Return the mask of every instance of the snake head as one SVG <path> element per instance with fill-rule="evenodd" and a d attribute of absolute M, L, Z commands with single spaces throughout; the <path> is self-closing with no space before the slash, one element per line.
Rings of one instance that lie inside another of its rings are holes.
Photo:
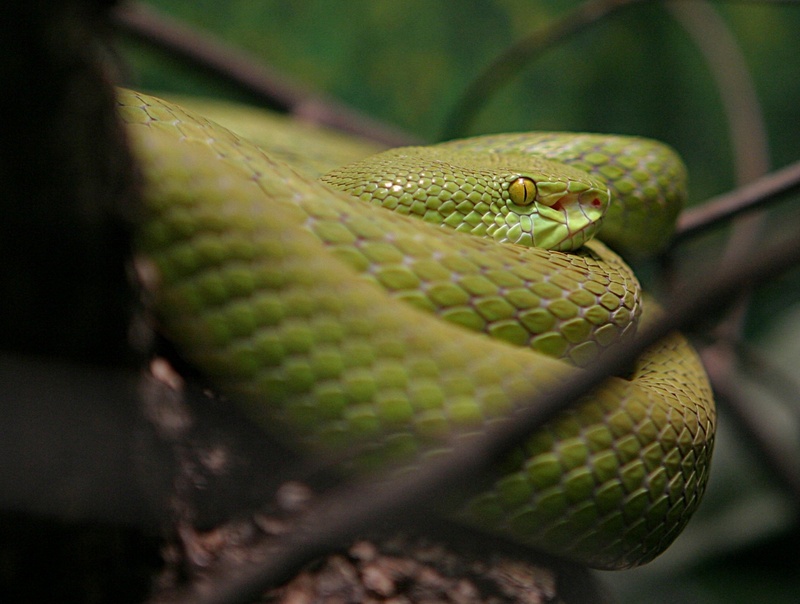
<path fill-rule="evenodd" d="M 491 205 L 490 211 L 494 214 L 494 224 L 486 232 L 496 240 L 534 247 L 563 251 L 576 249 L 593 237 L 600 226 L 610 203 L 610 193 L 605 184 L 582 171 L 558 163 L 536 159 L 535 169 L 517 172 L 510 170 L 511 175 L 504 184 L 500 201 Z"/>

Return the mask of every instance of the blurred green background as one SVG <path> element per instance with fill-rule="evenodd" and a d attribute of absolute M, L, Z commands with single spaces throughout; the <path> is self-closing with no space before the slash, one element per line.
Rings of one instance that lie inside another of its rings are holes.
<path fill-rule="evenodd" d="M 167 15 L 214 35 L 313 91 L 333 97 L 425 140 L 439 140 L 447 118 L 470 82 L 504 49 L 581 4 L 573 0 L 410 0 L 401 3 L 384 0 L 327 0 L 197 1 L 153 0 L 147 3 Z M 619 11 L 547 51 L 535 61 L 525 66 L 492 98 L 465 134 L 526 130 L 565 130 L 609 132 L 650 136 L 671 143 L 683 155 L 691 174 L 691 204 L 734 188 L 733 152 L 724 107 L 725 96 L 691 37 L 662 2 L 643 2 Z M 601 575 L 620 602 L 797 602 L 800 591 L 797 511 L 800 505 L 772 481 L 723 414 L 710 490 L 696 520 L 668 553 L 641 570 Z M 800 5 L 774 2 L 712 2 L 741 50 L 763 112 L 772 168 L 800 160 Z M 800 356 L 800 314 L 794 306 L 800 299 L 797 275 L 789 275 L 759 292 L 747 323 L 750 339 L 793 378 L 793 361 Z M 128 85 L 155 91 L 246 99 L 224 84 L 138 42 L 123 38 L 119 49 Z M 798 401 L 775 401 L 752 379 L 736 386 L 775 419 L 774 435 L 799 457 Z M 714 270 L 724 241 L 722 231 L 681 247 L 675 258 L 693 271 Z M 777 209 L 766 225 L 772 232 L 797 234 L 800 214 L 791 201 Z"/>

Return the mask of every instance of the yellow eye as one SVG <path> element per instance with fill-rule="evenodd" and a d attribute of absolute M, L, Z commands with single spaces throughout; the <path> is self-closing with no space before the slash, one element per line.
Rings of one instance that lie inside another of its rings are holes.
<path fill-rule="evenodd" d="M 534 202 L 537 192 L 535 183 L 532 179 L 525 177 L 519 177 L 510 184 L 508 190 L 511 201 L 515 204 L 521 206 L 527 206 Z"/>

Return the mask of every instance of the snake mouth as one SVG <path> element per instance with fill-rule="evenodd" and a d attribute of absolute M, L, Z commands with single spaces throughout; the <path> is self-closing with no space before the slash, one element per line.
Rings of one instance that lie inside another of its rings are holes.
<path fill-rule="evenodd" d="M 608 194 L 604 195 L 597 191 L 591 190 L 583 192 L 568 193 L 559 197 L 554 201 L 550 200 L 539 204 L 539 211 L 546 214 L 548 210 L 563 213 L 568 220 L 574 215 L 578 214 L 585 216 L 586 220 L 592 221 L 596 221 L 602 218 L 608 206 Z"/>

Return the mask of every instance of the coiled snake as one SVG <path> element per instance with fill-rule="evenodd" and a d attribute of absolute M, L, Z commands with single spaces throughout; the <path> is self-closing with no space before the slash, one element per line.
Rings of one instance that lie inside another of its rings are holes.
<path fill-rule="evenodd" d="M 252 418 L 284 438 L 319 453 L 359 446 L 358 466 L 368 467 L 440 446 L 458 430 L 473 430 L 509 413 L 517 399 L 556 387 L 618 339 L 633 334 L 644 303 L 631 269 L 592 237 L 612 197 L 609 240 L 636 253 L 666 240 L 682 194 L 683 165 L 666 146 L 640 139 L 562 134 L 506 135 L 389 151 L 333 171 L 317 182 L 218 125 L 166 102 L 137 93 L 119 91 L 119 111 L 142 169 L 145 210 L 138 237 L 141 254 L 152 270 L 146 285 L 161 328 L 187 359 L 233 396 Z M 695 352 L 677 333 L 643 355 L 628 376 L 614 378 L 536 435 L 500 469 L 490 489 L 466 503 L 456 516 L 544 549 L 601 568 L 623 568 L 650 561 L 672 542 L 693 513 L 705 488 L 714 435 L 714 408 L 709 386 Z M 634 198 L 635 208 L 614 207 L 619 198 Z"/>

